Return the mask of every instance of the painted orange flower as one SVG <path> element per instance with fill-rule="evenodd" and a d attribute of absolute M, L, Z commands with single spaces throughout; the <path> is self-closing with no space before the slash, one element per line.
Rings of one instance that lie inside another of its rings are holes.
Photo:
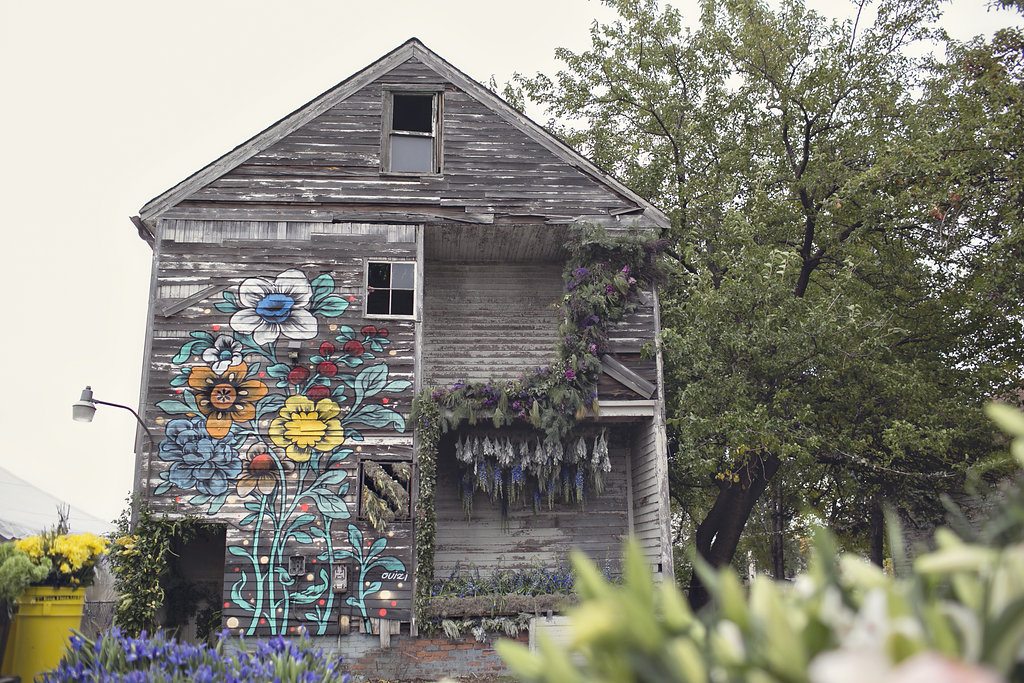
<path fill-rule="evenodd" d="M 197 404 L 200 411 L 206 418 L 206 428 L 211 437 L 218 439 L 224 438 L 229 432 L 233 422 L 245 422 L 255 418 L 255 404 L 269 392 L 266 385 L 260 381 L 246 379 L 247 364 L 243 362 L 229 367 L 222 375 L 217 375 L 209 366 L 194 366 L 189 376 L 188 384 L 195 391 Z"/>
<path fill-rule="evenodd" d="M 278 484 L 281 473 L 277 464 L 269 453 L 266 444 L 258 443 L 250 447 L 247 454 L 249 459 L 245 464 L 242 475 L 238 478 L 236 488 L 238 495 L 242 497 L 248 496 L 256 491 L 263 495 L 270 495 Z"/>

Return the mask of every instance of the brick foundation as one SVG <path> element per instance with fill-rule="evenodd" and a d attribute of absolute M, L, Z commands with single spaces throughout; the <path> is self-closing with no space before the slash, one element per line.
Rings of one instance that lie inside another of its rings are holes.
<path fill-rule="evenodd" d="M 442 635 L 426 637 L 412 637 L 407 634 L 391 635 L 391 648 L 380 648 L 380 636 L 353 632 L 339 637 L 312 637 L 314 645 L 329 653 L 340 655 L 343 659 L 344 670 L 354 675 L 357 680 L 415 681 L 420 680 L 434 681 L 446 677 L 470 677 L 479 681 L 509 676 L 510 672 L 494 649 L 493 640 L 485 643 L 477 642 L 472 636 L 458 640 L 452 640 Z M 529 640 L 525 631 L 516 639 L 525 645 Z"/>

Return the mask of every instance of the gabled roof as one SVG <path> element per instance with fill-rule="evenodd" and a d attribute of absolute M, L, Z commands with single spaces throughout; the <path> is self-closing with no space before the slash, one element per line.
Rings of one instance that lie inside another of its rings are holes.
<path fill-rule="evenodd" d="M 428 48 L 416 38 L 412 38 L 362 70 L 356 73 L 148 202 L 140 211 L 141 220 L 150 221 L 200 189 L 274 144 L 411 58 L 417 59 L 490 109 L 507 122 L 564 161 L 630 201 L 635 202 L 649 221 L 659 227 L 667 228 L 671 222 L 664 213 L 531 119 L 515 109 L 499 96 L 455 67 Z"/>

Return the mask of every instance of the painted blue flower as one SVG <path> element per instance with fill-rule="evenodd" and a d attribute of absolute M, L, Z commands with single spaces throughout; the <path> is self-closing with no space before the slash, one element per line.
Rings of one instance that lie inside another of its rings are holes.
<path fill-rule="evenodd" d="M 206 431 L 204 418 L 199 416 L 189 419 L 175 419 L 168 422 L 165 431 L 166 438 L 160 443 L 159 456 L 162 461 L 171 463 L 170 468 L 160 477 L 181 489 L 194 489 L 204 495 L 217 496 L 227 493 L 228 485 L 241 473 L 241 462 L 234 450 L 226 440 L 214 440 Z"/>

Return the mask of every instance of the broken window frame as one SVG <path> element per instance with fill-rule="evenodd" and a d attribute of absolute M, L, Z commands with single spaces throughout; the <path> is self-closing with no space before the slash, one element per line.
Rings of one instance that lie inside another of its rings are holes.
<path fill-rule="evenodd" d="M 364 260 L 363 276 L 363 309 L 364 317 L 375 319 L 415 320 L 416 316 L 418 300 L 418 281 L 417 262 L 412 260 L 394 260 L 369 258 Z M 391 287 L 383 288 L 378 287 L 372 288 L 369 283 L 371 265 L 386 264 L 392 268 L 391 273 L 393 275 L 393 266 L 397 264 L 411 266 L 413 270 L 413 284 L 411 288 L 402 287 L 398 288 Z M 393 308 L 393 301 L 389 293 L 389 305 L 387 314 L 370 312 L 369 308 L 371 291 L 385 290 L 392 292 L 396 289 L 403 291 L 412 291 L 412 314 L 395 314 L 390 312 Z"/>
<path fill-rule="evenodd" d="M 358 460 L 357 479 L 358 484 L 356 501 L 357 521 L 368 522 L 368 518 L 363 511 L 363 488 L 367 475 L 364 471 L 364 463 L 371 462 L 380 466 L 402 463 L 409 466 L 411 475 L 409 481 L 403 484 L 407 497 L 405 515 L 395 518 L 392 524 L 406 524 L 412 522 L 413 510 L 413 485 L 415 481 L 415 469 L 412 459 L 407 457 L 396 458 L 385 456 L 363 457 Z"/>
<path fill-rule="evenodd" d="M 440 176 L 443 172 L 443 144 L 442 140 L 443 100 L 444 91 L 442 87 L 435 88 L 416 86 L 391 85 L 385 87 L 383 93 L 382 120 L 382 139 L 380 163 L 380 173 L 387 175 L 419 177 L 426 176 Z M 391 140 L 394 135 L 410 137 L 432 138 L 433 142 L 432 151 L 432 171 L 391 171 L 392 162 L 391 157 L 392 149 Z M 410 131 L 400 131 L 393 128 L 394 95 L 409 95 L 430 96 L 432 100 L 432 129 L 430 133 Z"/>

